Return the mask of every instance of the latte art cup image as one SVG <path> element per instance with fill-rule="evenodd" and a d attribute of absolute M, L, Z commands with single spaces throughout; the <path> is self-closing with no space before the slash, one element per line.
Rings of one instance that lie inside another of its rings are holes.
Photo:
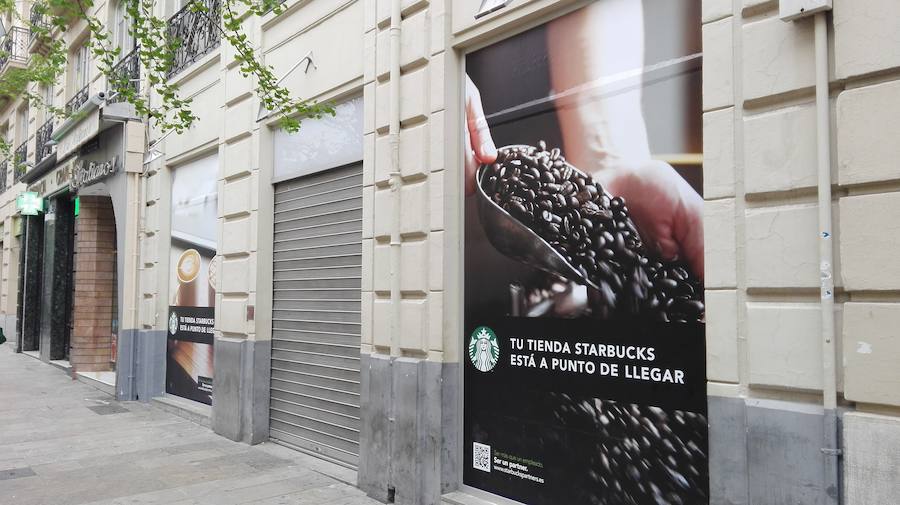
<path fill-rule="evenodd" d="M 201 269 L 201 257 L 199 252 L 195 249 L 188 249 L 183 252 L 177 261 L 176 272 L 179 284 L 178 289 L 178 305 L 183 306 L 196 306 L 198 299 L 198 284 L 197 279 Z"/>
<path fill-rule="evenodd" d="M 207 268 L 208 290 L 208 300 L 207 305 L 211 307 L 215 307 L 215 297 L 216 291 L 217 273 L 219 261 L 219 257 L 217 256 L 210 260 Z"/>

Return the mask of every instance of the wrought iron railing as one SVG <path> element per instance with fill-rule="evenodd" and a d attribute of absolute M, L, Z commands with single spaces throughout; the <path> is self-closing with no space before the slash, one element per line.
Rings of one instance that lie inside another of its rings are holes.
<path fill-rule="evenodd" d="M 110 72 L 112 91 L 116 94 L 108 101 L 114 103 L 123 101 L 125 97 L 122 92 L 123 88 L 132 90 L 136 95 L 140 90 L 140 67 L 139 48 L 136 47 L 123 57 Z"/>
<path fill-rule="evenodd" d="M 0 164 L 0 193 L 6 192 L 8 185 L 8 160 L 4 159 Z"/>
<path fill-rule="evenodd" d="M 219 46 L 220 40 L 221 0 L 193 0 L 169 19 L 167 30 L 167 37 L 171 44 L 176 44 L 172 65 L 168 72 L 169 77 L 174 76 Z M 196 10 L 192 7 L 195 2 L 202 4 L 202 10 Z"/>
<path fill-rule="evenodd" d="M 52 118 L 44 123 L 36 132 L 35 164 L 37 164 L 52 153 L 52 146 L 48 145 L 54 126 L 54 122 Z"/>
<path fill-rule="evenodd" d="M 27 141 L 21 144 L 14 152 L 14 182 L 18 182 L 26 172 L 27 168 L 26 164 L 27 158 Z"/>
<path fill-rule="evenodd" d="M 28 60 L 29 31 L 25 28 L 16 26 L 9 29 L 9 30 L 0 43 L 0 72 L 11 62 L 26 64 Z"/>
<path fill-rule="evenodd" d="M 40 29 L 46 29 L 50 27 L 45 14 L 46 5 L 36 3 L 32 5 L 30 12 L 30 17 L 29 22 L 31 27 L 30 32 L 30 42 L 34 41 L 40 33 Z"/>
<path fill-rule="evenodd" d="M 80 90 L 66 103 L 65 107 L 65 111 L 66 115 L 70 115 L 80 109 L 83 104 L 86 103 L 89 97 L 89 85 L 86 85 Z"/>

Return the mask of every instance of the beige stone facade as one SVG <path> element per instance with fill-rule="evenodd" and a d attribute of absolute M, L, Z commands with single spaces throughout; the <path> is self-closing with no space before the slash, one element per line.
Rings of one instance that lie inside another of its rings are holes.
<path fill-rule="evenodd" d="M 707 250 L 708 352 L 709 395 L 714 396 L 779 399 L 812 405 L 820 404 L 823 387 L 816 201 L 816 136 L 813 19 L 786 23 L 778 18 L 778 2 L 708 2 L 704 2 L 704 107 L 708 241 L 725 242 Z M 834 238 L 835 321 L 838 334 L 838 385 L 847 429 L 843 434 L 846 463 L 854 467 L 864 440 L 857 428 L 869 418 L 867 412 L 890 416 L 879 420 L 886 426 L 896 422 L 898 404 L 892 394 L 900 384 L 900 375 L 880 364 L 898 357 L 891 315 L 896 301 L 894 263 L 886 258 L 896 241 L 891 210 L 897 177 L 891 140 L 897 121 L 890 116 L 896 102 L 897 57 L 885 44 L 897 33 L 897 5 L 877 0 L 850 2 L 836 0 L 828 17 L 832 114 L 832 163 Z M 895 485 L 875 485 L 876 491 L 862 490 L 861 481 L 872 482 L 854 470 L 844 474 L 845 503 L 878 503 L 897 491 Z M 871 473 L 885 472 L 888 462 L 878 458 L 862 458 Z M 723 266 L 717 285 L 709 284 L 710 270 L 717 272 Z M 716 164 L 710 167 L 711 150 Z"/>
<path fill-rule="evenodd" d="M 479 0 L 399 0 L 402 22 L 391 28 L 391 0 L 289 0 L 284 14 L 246 20 L 247 31 L 260 53 L 297 97 L 341 103 L 362 96 L 362 223 L 360 291 L 361 441 L 360 486 L 381 499 L 396 490 L 397 503 L 433 503 L 460 485 L 459 416 L 463 263 L 463 65 L 466 53 L 590 3 L 571 0 L 521 0 L 476 21 Z M 822 425 L 823 378 L 817 205 L 814 34 L 812 18 L 787 23 L 779 18 L 777 0 L 703 0 L 702 5 L 707 377 L 710 402 L 711 503 L 774 503 L 764 490 L 777 489 L 792 498 L 827 492 L 818 469 L 822 434 L 801 428 Z M 837 385 L 842 428 L 843 447 L 842 504 L 892 503 L 900 491 L 892 456 L 900 451 L 900 265 L 897 261 L 900 159 L 900 3 L 890 0 L 835 0 L 828 21 L 832 173 Z M 193 161 L 214 156 L 218 167 L 217 251 L 221 261 L 215 287 L 216 398 L 211 414 L 215 432 L 254 443 L 267 440 L 273 301 L 277 118 L 263 115 L 251 80 L 241 76 L 233 49 L 224 43 L 172 77 L 200 119 L 181 136 L 150 131 L 147 140 L 162 156 L 144 165 L 138 184 L 129 187 L 129 201 L 140 208 L 125 252 L 133 263 L 126 270 L 126 328 L 136 329 L 135 345 L 160 364 L 169 307 L 172 172 Z M 13 199 L 27 187 L 15 181 L 10 167 L 0 202 L 1 241 L 0 312 L 8 339 L 15 334 L 21 227 Z M 21 101 L 10 100 L 0 116 L 15 145 L 33 142 L 41 114 L 17 115 Z M 759 469 L 795 461 L 764 449 L 782 442 L 811 461 L 808 480 Z M 391 417 L 390 435 L 366 431 L 369 423 L 394 408 L 414 410 Z M 158 370 L 145 377 L 140 400 L 163 393 Z M 381 387 L 407 391 L 416 401 L 383 400 Z M 392 29 L 399 29 L 399 72 L 391 72 Z M 381 458 L 417 454 L 415 462 L 385 462 L 375 457 L 389 447 L 398 452 Z M 770 425 L 773 413 L 808 416 Z M 76 91 L 62 86 L 55 93 L 58 106 Z M 392 103 L 391 78 L 398 79 L 400 103 Z M 387 481 L 377 466 L 392 467 L 397 481 Z M 399 251 L 399 270 L 392 271 L 392 248 Z M 292 69 L 308 53 L 314 65 Z M 104 81 L 95 77 L 90 90 L 103 90 Z M 792 429 L 806 434 L 795 447 Z M 392 132 L 392 114 L 399 114 L 399 129 Z"/>

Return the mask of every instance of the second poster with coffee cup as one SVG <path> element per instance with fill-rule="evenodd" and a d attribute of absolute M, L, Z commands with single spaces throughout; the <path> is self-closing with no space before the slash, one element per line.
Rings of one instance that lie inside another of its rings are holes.
<path fill-rule="evenodd" d="M 215 298 L 219 260 L 217 254 L 217 158 L 212 156 L 175 168 L 172 174 L 172 212 L 170 254 L 169 311 L 167 323 L 167 353 L 166 392 L 211 405 L 214 367 L 213 353 L 215 318 Z"/>

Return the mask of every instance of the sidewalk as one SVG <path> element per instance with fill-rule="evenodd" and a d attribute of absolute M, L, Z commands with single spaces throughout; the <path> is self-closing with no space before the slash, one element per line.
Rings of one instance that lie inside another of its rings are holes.
<path fill-rule="evenodd" d="M 355 472 L 271 443 L 254 446 L 232 442 L 207 429 L 154 406 L 136 402 L 117 402 L 110 396 L 79 381 L 75 381 L 60 370 L 28 356 L 13 353 L 11 343 L 0 345 L 0 505 L 142 504 L 203 505 L 253 504 L 358 505 L 378 504 L 354 487 Z"/>

